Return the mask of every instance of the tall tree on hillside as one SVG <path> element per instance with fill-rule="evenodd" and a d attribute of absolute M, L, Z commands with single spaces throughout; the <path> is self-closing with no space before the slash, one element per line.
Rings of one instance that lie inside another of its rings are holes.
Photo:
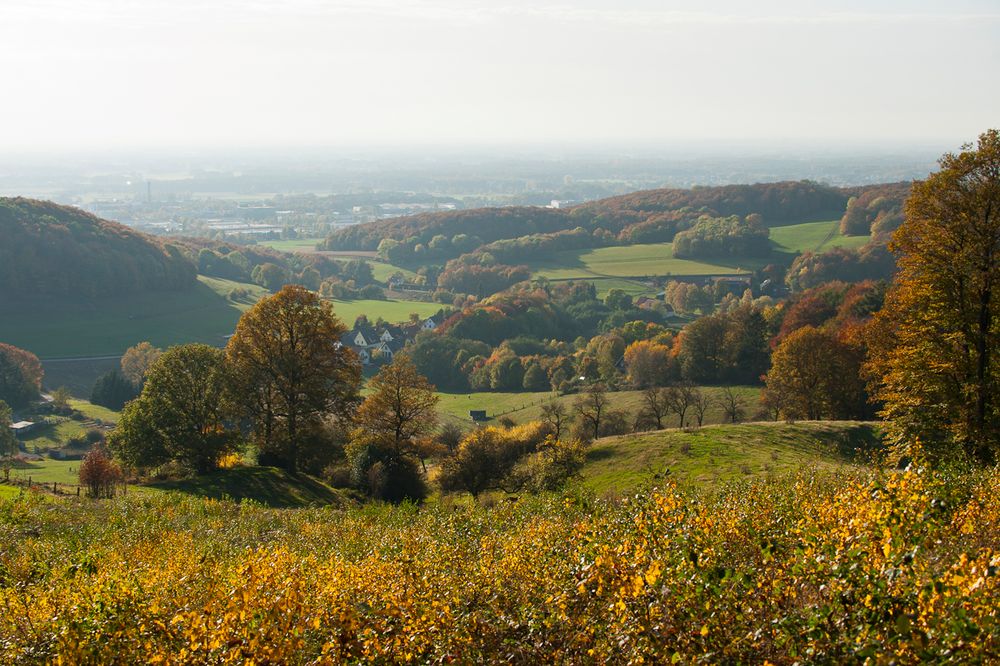
<path fill-rule="evenodd" d="M 301 286 L 287 285 L 276 294 L 260 301 L 242 316 L 225 352 L 231 372 L 234 398 L 238 411 L 252 419 L 254 435 L 260 449 L 294 473 L 300 470 L 302 448 L 308 438 L 305 434 L 326 417 L 342 417 L 356 407 L 361 368 L 354 352 L 340 344 L 340 336 L 347 331 L 334 314 L 331 305 Z"/>
<path fill-rule="evenodd" d="M 600 437 L 601 429 L 606 412 L 610 409 L 609 401 L 606 388 L 602 383 L 592 384 L 574 403 L 575 414 L 579 416 L 586 429 L 588 435 L 594 439 Z"/>
<path fill-rule="evenodd" d="M 883 309 L 876 315 L 867 367 L 874 396 L 882 402 L 890 436 L 900 444 L 919 438 L 941 457 L 957 450 L 981 462 L 995 462 L 1000 456 L 1000 324 L 1000 131 L 993 129 L 981 135 L 976 146 L 966 145 L 961 153 L 942 156 L 939 171 L 914 186 L 905 206 L 905 221 L 893 237 L 892 249 L 897 253 L 899 270 Z"/>

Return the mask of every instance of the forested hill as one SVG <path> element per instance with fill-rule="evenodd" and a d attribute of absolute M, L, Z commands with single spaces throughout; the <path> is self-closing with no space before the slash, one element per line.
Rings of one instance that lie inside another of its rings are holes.
<path fill-rule="evenodd" d="M 48 202 L 22 198 L 0 198 L 0 298 L 8 299 L 68 295 L 87 297 L 105 296 L 129 292 L 179 290 L 195 285 L 195 267 L 178 248 L 160 242 L 120 224 L 100 219 L 77 209 Z"/>
<path fill-rule="evenodd" d="M 698 216 L 760 215 L 765 225 L 770 226 L 839 218 L 844 214 L 850 196 L 859 193 L 808 181 L 649 190 L 587 203 L 568 209 L 528 207 L 495 208 L 453 211 L 390 219 L 337 230 L 326 240 L 329 249 L 375 250 L 383 239 L 429 245 L 436 237 L 443 236 L 454 242 L 454 235 L 469 246 L 456 249 L 455 255 L 485 243 L 535 234 L 548 234 L 580 228 L 616 237 L 622 242 L 647 242 L 671 240 L 675 232 L 689 227 Z"/>

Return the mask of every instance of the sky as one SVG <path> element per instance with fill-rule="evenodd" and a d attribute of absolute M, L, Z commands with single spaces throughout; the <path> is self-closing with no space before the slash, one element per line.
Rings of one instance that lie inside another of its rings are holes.
<path fill-rule="evenodd" d="M 1000 122 L 1000 1 L 736 2 L 473 0 L 4 0 L 0 5 L 0 74 L 5 94 L 0 107 L 0 151 L 198 147 L 437 146 L 542 144 L 605 145 L 766 143 L 831 145 L 941 144 L 952 149 Z"/>

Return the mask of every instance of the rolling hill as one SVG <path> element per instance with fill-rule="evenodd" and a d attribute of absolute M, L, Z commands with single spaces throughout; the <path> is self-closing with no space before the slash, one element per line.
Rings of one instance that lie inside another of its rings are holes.
<path fill-rule="evenodd" d="M 0 198 L 0 301 L 18 303 L 51 296 L 102 297 L 124 294 L 185 291 L 195 286 L 195 267 L 177 247 L 164 243 L 117 223 L 106 221 L 72 207 L 24 198 Z"/>

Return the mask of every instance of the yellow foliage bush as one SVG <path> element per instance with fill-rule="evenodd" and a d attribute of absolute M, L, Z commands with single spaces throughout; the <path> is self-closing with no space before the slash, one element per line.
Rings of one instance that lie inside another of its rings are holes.
<path fill-rule="evenodd" d="M 0 501 L 0 663 L 471 663 L 506 661 L 522 663 L 844 663 L 983 662 L 1000 658 L 1000 472 L 993 470 L 957 475 L 925 471 L 862 473 L 844 476 L 808 476 L 731 486 L 712 498 L 686 496 L 671 486 L 615 503 L 554 495 L 457 510 L 451 505 L 281 510 L 169 494 L 58 503 L 32 496 Z"/>

